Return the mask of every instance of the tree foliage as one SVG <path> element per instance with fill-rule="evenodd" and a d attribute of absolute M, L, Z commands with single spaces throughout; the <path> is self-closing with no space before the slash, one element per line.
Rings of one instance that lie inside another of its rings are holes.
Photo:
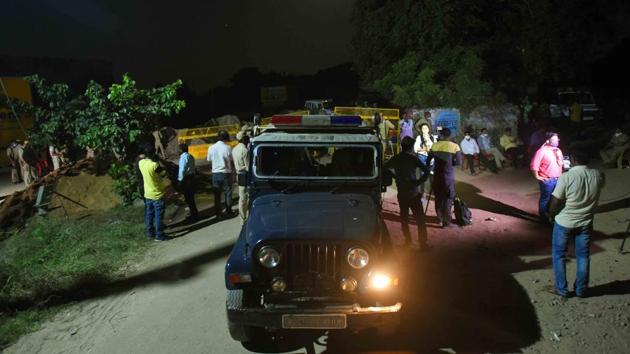
<path fill-rule="evenodd" d="M 460 47 L 445 49 L 421 63 L 418 54 L 410 53 L 401 60 L 394 64 L 390 72 L 381 79 L 375 81 L 374 87 L 391 98 L 393 102 L 401 106 L 411 106 L 420 104 L 424 106 L 441 106 L 458 107 L 465 110 L 470 109 L 485 102 L 497 99 L 490 84 L 481 79 L 483 63 L 473 50 Z"/>
<path fill-rule="evenodd" d="M 500 91 L 515 96 L 522 94 L 531 86 L 574 79 L 584 68 L 620 39 L 614 36 L 616 24 L 609 14 L 615 11 L 628 11 L 629 6 L 621 0 L 609 0 L 603 3 L 584 0 L 523 0 L 511 1 L 477 0 L 365 0 L 356 2 L 353 17 L 355 29 L 352 42 L 354 59 L 358 72 L 365 82 L 372 85 L 395 102 L 402 105 L 449 101 L 462 102 L 461 94 L 497 98 L 491 91 Z M 452 99 L 443 95 L 453 93 L 460 98 Z M 452 67 L 451 63 L 459 63 L 465 67 Z"/>
<path fill-rule="evenodd" d="M 177 89 L 182 85 L 180 80 L 161 87 L 149 89 L 138 89 L 135 81 L 125 74 L 121 83 L 113 85 L 107 90 L 97 83 L 93 81 L 89 83 L 84 95 L 87 104 L 83 115 L 84 119 L 76 124 L 79 131 L 78 144 L 83 147 L 90 147 L 99 152 L 110 153 L 114 155 L 120 160 L 124 161 L 128 160 L 131 152 L 135 152 L 139 140 L 148 139 L 151 132 L 159 127 L 159 117 L 166 117 L 177 113 L 185 107 L 185 102 L 176 98 Z"/>
<path fill-rule="evenodd" d="M 121 83 L 116 83 L 107 88 L 91 80 L 83 94 L 73 94 L 67 85 L 59 83 L 49 84 L 43 79 L 37 76 L 28 77 L 41 102 L 40 106 L 20 107 L 23 112 L 30 112 L 34 117 L 34 126 L 28 135 L 34 146 L 44 147 L 50 145 L 63 146 L 70 150 L 91 148 L 100 156 L 106 158 L 113 157 L 115 161 L 108 172 L 114 179 L 114 188 L 123 198 L 126 203 L 130 203 L 138 196 L 137 191 L 138 182 L 132 164 L 141 141 L 152 141 L 151 132 L 159 128 L 160 118 L 172 116 L 185 107 L 185 101 L 177 99 L 177 91 L 183 83 L 179 80 L 164 86 L 147 89 L 138 88 L 135 81 L 125 74 Z"/>

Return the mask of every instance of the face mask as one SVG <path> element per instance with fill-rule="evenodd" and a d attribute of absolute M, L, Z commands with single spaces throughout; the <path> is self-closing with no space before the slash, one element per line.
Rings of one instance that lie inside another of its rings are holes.
<path fill-rule="evenodd" d="M 481 135 L 485 137 L 487 136 L 487 133 L 482 133 Z"/>
<path fill-rule="evenodd" d="M 621 132 L 617 132 L 613 135 L 616 137 L 621 135 Z"/>
<path fill-rule="evenodd" d="M 554 148 L 559 146 L 559 142 L 555 142 L 551 141 L 549 143 L 553 148 L 554 146 Z"/>
<path fill-rule="evenodd" d="M 470 136 L 465 136 L 466 141 L 467 140 L 470 140 Z"/>

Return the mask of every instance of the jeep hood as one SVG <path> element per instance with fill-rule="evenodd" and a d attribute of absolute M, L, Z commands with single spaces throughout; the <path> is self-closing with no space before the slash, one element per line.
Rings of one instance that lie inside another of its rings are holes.
<path fill-rule="evenodd" d="M 364 240 L 372 238 L 376 233 L 378 225 L 377 207 L 369 196 L 358 194 L 336 194 L 324 192 L 326 193 L 317 193 L 276 194 L 261 196 L 253 202 L 247 222 L 246 233 L 248 243 L 255 244 L 261 240 L 272 239 L 331 239 Z"/>

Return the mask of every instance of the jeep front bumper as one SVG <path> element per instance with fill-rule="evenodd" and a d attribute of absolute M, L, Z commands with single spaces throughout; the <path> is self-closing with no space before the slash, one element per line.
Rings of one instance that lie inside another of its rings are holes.
<path fill-rule="evenodd" d="M 262 308 L 227 308 L 228 321 L 232 323 L 270 329 L 340 329 L 361 330 L 369 328 L 400 324 L 400 311 L 403 305 L 399 302 L 390 306 L 361 307 L 357 304 L 344 306 L 326 306 L 314 308 L 308 308 L 293 306 L 277 306 Z"/>

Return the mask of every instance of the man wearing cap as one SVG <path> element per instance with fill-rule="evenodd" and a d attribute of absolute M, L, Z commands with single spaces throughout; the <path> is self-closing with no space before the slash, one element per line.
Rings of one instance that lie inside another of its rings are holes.
<path fill-rule="evenodd" d="M 234 166 L 237 174 L 237 179 L 239 199 L 238 205 L 239 211 L 239 215 L 243 224 L 245 223 L 248 213 L 248 196 L 246 188 L 247 184 L 247 178 L 249 158 L 249 153 L 248 148 L 250 137 L 243 131 L 241 131 L 235 136 L 239 142 L 232 150 L 232 154 L 234 162 Z"/>
<path fill-rule="evenodd" d="M 217 218 L 226 217 L 232 217 L 236 215 L 232 210 L 232 174 L 234 170 L 231 149 L 227 143 L 229 140 L 229 134 L 224 129 L 218 132 L 218 141 L 208 149 L 207 158 L 211 165 L 214 191 L 214 195 L 215 213 Z M 222 212 L 221 199 L 221 191 L 223 191 L 226 207 L 225 213 Z"/>
<path fill-rule="evenodd" d="M 546 141 L 536 152 L 530 163 L 530 169 L 539 183 L 540 192 L 539 205 L 539 215 L 544 222 L 548 222 L 548 211 L 552 193 L 559 178 L 562 174 L 564 163 L 564 159 L 563 154 L 559 147 L 559 137 L 557 133 L 553 132 L 548 132 Z"/>
<path fill-rule="evenodd" d="M 443 228 L 447 228 L 452 227 L 451 221 L 452 217 L 452 207 L 453 201 L 456 195 L 455 189 L 454 170 L 453 165 L 461 165 L 462 160 L 460 147 L 455 143 L 450 141 L 451 133 L 450 129 L 443 127 L 440 131 L 440 139 L 432 145 L 429 155 L 428 165 L 431 160 L 435 159 L 433 185 L 433 190 L 435 197 L 435 207 L 437 216 Z"/>

